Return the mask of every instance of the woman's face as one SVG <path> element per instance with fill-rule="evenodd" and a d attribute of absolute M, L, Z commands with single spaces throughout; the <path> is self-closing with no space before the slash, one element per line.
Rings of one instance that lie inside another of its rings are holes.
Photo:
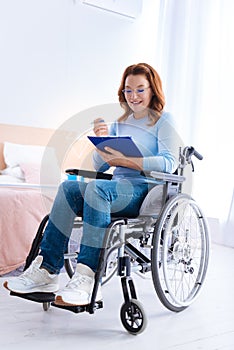
<path fill-rule="evenodd" d="M 133 111 L 135 118 L 140 118 L 145 116 L 146 110 L 149 106 L 151 99 L 153 95 L 149 82 L 144 74 L 141 74 L 137 75 L 128 75 L 125 81 L 124 94 L 127 102 L 132 111 Z"/>

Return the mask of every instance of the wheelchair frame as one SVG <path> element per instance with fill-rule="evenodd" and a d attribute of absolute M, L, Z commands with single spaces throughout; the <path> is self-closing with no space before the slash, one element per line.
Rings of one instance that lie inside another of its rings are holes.
<path fill-rule="evenodd" d="M 116 273 L 121 279 L 124 301 L 121 307 L 120 316 L 124 328 L 131 334 L 139 334 L 146 328 L 147 320 L 142 304 L 138 300 L 131 273 L 136 272 L 141 275 L 151 271 L 155 290 L 160 300 L 165 307 L 174 312 L 180 312 L 189 306 L 198 296 L 204 283 L 209 261 L 209 234 L 206 220 L 199 206 L 191 196 L 182 193 L 182 186 L 185 179 L 183 175 L 184 169 L 189 163 L 193 168 L 192 155 L 201 160 L 202 156 L 192 147 L 186 147 L 180 150 L 178 174 L 169 174 L 152 171 L 143 175 L 151 179 L 156 179 L 163 182 L 162 204 L 160 212 L 155 215 L 154 208 L 151 215 L 140 215 L 136 218 L 114 218 L 106 231 L 103 247 L 100 254 L 98 269 L 95 275 L 95 281 L 90 304 L 83 306 L 60 306 L 53 303 L 54 299 L 54 293 L 42 293 L 18 294 L 11 291 L 11 295 L 16 295 L 34 301 L 43 303 L 43 308 L 46 312 L 51 305 L 77 313 L 86 311 L 92 314 L 98 309 L 103 307 L 103 301 L 95 302 L 99 281 L 105 278 L 102 284 L 106 283 Z M 49 216 L 48 214 L 42 221 L 40 225 L 29 254 L 26 260 L 25 269 L 29 266 L 38 254 L 40 244 Z M 112 175 L 98 172 L 74 169 L 67 169 L 67 173 L 94 179 L 111 179 Z M 76 257 L 77 253 L 67 252 L 64 257 L 65 268 L 70 278 L 74 272 L 71 259 Z M 82 220 L 75 221 L 75 227 L 82 227 Z M 146 252 L 147 248 L 150 253 L 150 257 Z M 115 259 L 111 256 L 115 252 Z M 107 267 L 111 266 L 109 273 Z M 135 242 L 139 242 L 136 248 Z"/>

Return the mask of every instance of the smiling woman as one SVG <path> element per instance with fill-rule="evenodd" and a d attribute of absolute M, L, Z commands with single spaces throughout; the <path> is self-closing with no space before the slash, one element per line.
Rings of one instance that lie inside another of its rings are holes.
<path fill-rule="evenodd" d="M 153 179 L 149 180 L 140 171 L 157 171 L 173 173 L 178 166 L 178 136 L 173 126 L 172 119 L 169 113 L 164 112 L 164 97 L 161 81 L 154 68 L 145 63 L 129 66 L 124 72 L 119 90 L 119 101 L 124 110 L 124 115 L 108 127 L 101 117 L 94 121 L 94 132 L 96 136 L 103 136 L 108 134 L 112 136 L 131 136 L 141 152 L 136 157 L 128 156 L 126 151 L 120 152 L 112 148 L 108 148 L 108 153 L 97 148 L 93 155 L 93 164 L 96 171 L 106 171 L 115 166 L 111 180 L 97 179 L 89 182 L 79 181 L 64 181 L 59 187 L 40 246 L 40 254 L 20 277 L 8 281 L 4 284 L 9 290 L 25 294 L 32 292 L 55 292 L 59 289 L 58 282 L 58 275 L 64 263 L 63 257 L 68 244 L 76 214 L 82 212 L 83 220 L 83 233 L 77 263 L 76 271 L 66 287 L 58 292 L 54 303 L 61 306 L 65 305 L 85 305 L 89 303 L 92 294 L 95 278 L 95 274 L 98 269 L 99 257 L 103 247 L 106 230 L 109 226 L 113 217 L 123 216 L 133 218 L 138 216 L 141 205 L 149 191 L 159 183 Z M 100 288 L 98 288 L 97 301 L 102 298 Z"/>

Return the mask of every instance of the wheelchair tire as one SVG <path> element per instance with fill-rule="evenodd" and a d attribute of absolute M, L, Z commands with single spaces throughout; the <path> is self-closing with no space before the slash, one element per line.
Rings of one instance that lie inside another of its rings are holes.
<path fill-rule="evenodd" d="M 121 321 L 125 329 L 130 333 L 134 335 L 142 333 L 145 329 L 147 325 L 147 319 L 142 305 L 139 301 L 135 299 L 131 299 L 123 304 L 120 311 L 120 315 Z"/>
<path fill-rule="evenodd" d="M 35 237 L 32 243 L 28 256 L 27 256 L 24 268 L 24 271 L 29 267 L 34 259 L 38 256 L 40 245 L 41 239 L 42 241 L 43 234 L 49 218 L 49 215 L 46 215 L 41 222 L 39 226 Z"/>
<path fill-rule="evenodd" d="M 108 250 L 108 253 L 106 257 L 105 264 L 105 272 L 101 280 L 101 285 L 103 285 L 109 282 L 112 277 L 117 273 L 117 268 L 118 262 L 117 258 L 118 252 L 118 248 L 116 247 L 113 248 Z"/>
<path fill-rule="evenodd" d="M 73 264 L 71 259 L 65 259 L 64 262 L 64 266 L 67 273 L 69 277 L 69 278 L 73 278 L 72 277 L 75 271 Z"/>
<path fill-rule="evenodd" d="M 158 296 L 163 305 L 170 310 L 176 312 L 180 312 L 186 308 L 197 298 L 204 283 L 209 261 L 209 236 L 206 221 L 201 210 L 195 201 L 188 194 L 179 194 L 169 199 L 156 223 L 152 243 L 151 259 L 152 269 L 152 276 L 155 289 Z"/>

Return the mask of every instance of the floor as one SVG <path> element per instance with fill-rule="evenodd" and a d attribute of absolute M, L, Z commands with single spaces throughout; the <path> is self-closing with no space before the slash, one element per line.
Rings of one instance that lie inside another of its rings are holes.
<path fill-rule="evenodd" d="M 134 279 L 138 294 L 138 299 L 143 303 L 148 319 L 147 329 L 141 334 L 134 336 L 125 331 L 120 320 L 119 311 L 123 301 L 118 277 L 114 277 L 103 288 L 104 308 L 96 311 L 93 315 L 86 313 L 77 314 L 51 307 L 45 312 L 40 304 L 10 296 L 4 288 L 0 287 L 0 348 L 10 350 L 24 350 L 41 348 L 61 350 L 70 347 L 77 349 L 113 350 L 128 349 L 140 350 L 154 348 L 158 350 L 216 350 L 220 349 L 229 350 L 234 350 L 234 275 L 233 271 L 234 261 L 234 249 L 215 244 L 212 244 L 210 266 L 204 288 L 198 299 L 188 308 L 180 313 L 173 313 L 164 308 L 157 298 L 149 273 L 144 279 L 134 274 Z M 66 273 L 60 274 L 61 284 L 65 284 L 67 279 Z M 1 286 L 6 278 L 1 276 L 0 281 Z"/>

